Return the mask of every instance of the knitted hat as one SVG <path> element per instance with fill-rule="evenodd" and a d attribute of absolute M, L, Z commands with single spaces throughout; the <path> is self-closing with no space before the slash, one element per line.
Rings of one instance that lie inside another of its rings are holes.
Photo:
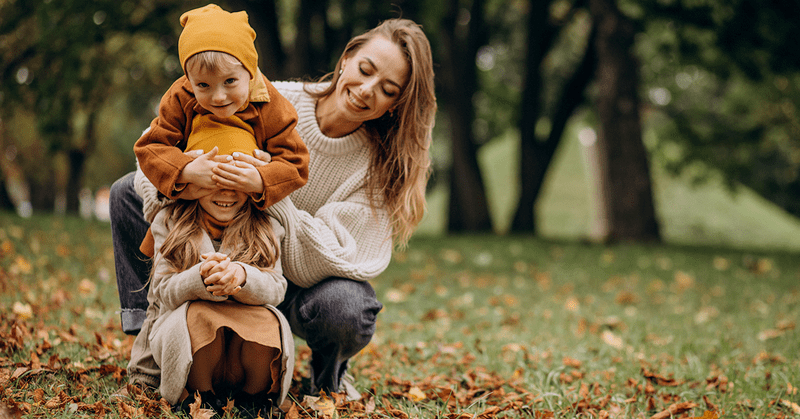
<path fill-rule="evenodd" d="M 211 114 L 198 115 L 193 119 L 191 132 L 187 140 L 187 145 L 185 151 L 197 150 L 210 151 L 214 146 L 218 147 L 220 155 L 230 155 L 235 152 L 239 152 L 252 156 L 254 149 L 258 148 L 254 135 L 253 128 L 236 116 L 221 119 Z"/>
<path fill-rule="evenodd" d="M 183 29 L 178 42 L 179 58 L 184 71 L 186 74 L 186 61 L 195 54 L 206 51 L 218 51 L 230 54 L 238 59 L 254 79 L 258 63 L 258 57 L 254 42 L 256 34 L 248 22 L 248 14 L 243 11 L 232 13 L 225 11 L 213 3 L 203 7 L 186 12 L 179 18 Z"/>

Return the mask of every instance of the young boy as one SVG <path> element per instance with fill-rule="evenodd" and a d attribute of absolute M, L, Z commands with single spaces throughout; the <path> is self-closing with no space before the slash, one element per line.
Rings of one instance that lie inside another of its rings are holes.
<path fill-rule="evenodd" d="M 251 194 L 260 209 L 269 207 L 306 183 L 308 176 L 308 151 L 296 130 L 297 114 L 293 107 L 260 72 L 254 42 L 256 34 L 249 24 L 246 12 L 230 13 L 213 4 L 184 13 L 180 19 L 183 29 L 179 41 L 179 56 L 185 75 L 178 79 L 163 96 L 159 108 L 159 115 L 154 119 L 149 128 L 135 144 L 134 148 L 141 170 L 162 194 L 171 199 L 180 198 L 188 183 L 198 188 L 214 189 L 221 188 L 235 189 Z M 185 154 L 188 138 L 195 126 L 237 126 L 252 132 L 255 138 L 253 147 L 270 153 L 271 163 L 257 168 L 218 163 L 215 159 L 217 150 L 198 147 L 200 156 L 195 158 Z"/>

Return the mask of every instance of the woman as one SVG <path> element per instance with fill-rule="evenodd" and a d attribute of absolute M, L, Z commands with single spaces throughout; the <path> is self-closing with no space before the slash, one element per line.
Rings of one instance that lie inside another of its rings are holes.
<path fill-rule="evenodd" d="M 393 245 L 404 245 L 424 213 L 424 195 L 430 167 L 429 147 L 436 108 L 430 44 L 419 26 L 406 19 L 391 19 L 348 43 L 333 72 L 317 83 L 274 83 L 275 87 L 297 108 L 299 118 L 297 129 L 310 152 L 309 179 L 305 186 L 271 207 L 270 213 L 278 219 L 287 231 L 281 247 L 281 261 L 289 283 L 284 302 L 278 307 L 288 319 L 293 333 L 305 339 L 312 351 L 310 393 L 340 391 L 343 385 L 353 399 L 359 396 L 344 378 L 348 360 L 369 343 L 374 333 L 376 316 L 382 307 L 368 281 L 383 272 L 390 261 Z M 140 263 L 138 246 L 148 227 L 141 214 L 141 202 L 133 189 L 134 175 L 130 174 L 115 183 L 112 189 L 112 226 L 124 331 L 136 334 L 141 301 L 136 293 L 146 281 L 147 266 Z M 147 354 L 142 354 L 137 367 L 129 371 L 130 381 L 153 385 L 159 371 Z M 145 195 L 154 191 L 138 176 L 137 188 Z M 267 164 L 248 156 L 240 156 L 241 164 Z M 255 156 L 267 161 L 269 157 L 257 150 Z M 218 170 L 237 170 L 222 163 Z M 195 190 L 187 187 L 187 195 Z"/>

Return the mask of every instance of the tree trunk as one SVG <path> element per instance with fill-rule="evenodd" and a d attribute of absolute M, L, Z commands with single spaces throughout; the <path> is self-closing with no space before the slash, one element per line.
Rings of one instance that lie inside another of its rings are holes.
<path fill-rule="evenodd" d="M 278 12 L 275 0 L 264 1 L 260 0 L 235 0 L 231 5 L 233 10 L 245 10 L 248 14 L 250 24 L 256 32 L 256 46 L 258 50 L 260 70 L 271 80 L 284 80 L 288 75 L 286 54 L 284 50 L 280 33 L 280 27 L 278 17 Z"/>
<path fill-rule="evenodd" d="M 590 0 L 590 10 L 598 32 L 596 46 L 598 57 L 597 80 L 598 85 L 597 100 L 597 110 L 601 124 L 598 136 L 601 177 L 609 224 L 608 241 L 661 241 L 652 197 L 650 172 L 648 158 L 643 142 L 639 111 L 638 86 L 638 63 L 632 51 L 635 33 L 633 25 L 617 8 L 613 0 Z"/>
<path fill-rule="evenodd" d="M 33 210 L 52 213 L 54 209 L 55 200 L 57 189 L 53 169 L 44 167 L 39 175 L 34 178 L 25 179 L 28 181 L 30 193 L 30 200 Z M 52 158 L 42 159 L 46 163 L 52 163 Z"/>
<path fill-rule="evenodd" d="M 326 36 L 328 28 L 326 13 L 328 5 L 327 0 L 301 0 L 296 21 L 296 36 L 291 63 L 291 76 L 297 78 L 320 75 L 332 70 L 327 62 L 328 56 Z M 318 49 L 314 44 L 315 40 L 323 44 Z M 335 53 L 341 53 L 341 49 Z"/>
<path fill-rule="evenodd" d="M 527 53 L 525 59 L 525 77 L 522 95 L 519 127 L 520 131 L 520 164 L 519 168 L 520 190 L 518 205 L 511 227 L 512 231 L 520 233 L 536 233 L 534 209 L 535 203 L 541 189 L 546 172 L 555 150 L 555 144 L 541 144 L 536 137 L 535 128 L 541 112 L 541 90 L 542 84 L 541 63 L 546 53 L 544 39 L 550 2 L 530 0 L 529 4 L 527 42 Z"/>
<path fill-rule="evenodd" d="M 451 131 L 452 160 L 448 214 L 448 232 L 490 232 L 492 229 L 484 185 L 477 160 L 477 150 L 472 129 L 475 112 L 472 100 L 478 86 L 475 58 L 478 49 L 482 44 L 483 18 L 483 1 L 474 0 L 470 14 L 470 21 L 465 25 L 459 23 L 460 6 L 458 0 L 450 0 L 449 9 L 442 26 L 443 56 L 443 90 L 446 96 L 443 101 L 449 118 Z"/>
<path fill-rule="evenodd" d="M 0 210 L 13 211 L 15 207 L 10 197 L 6 188 L 6 182 L 3 176 L 0 180 Z"/>
<path fill-rule="evenodd" d="M 535 204 L 541 191 L 550 165 L 570 117 L 585 98 L 584 92 L 591 81 L 595 72 L 596 57 L 593 44 L 596 34 L 594 27 L 590 33 L 583 59 L 563 88 L 559 100 L 551 119 L 551 129 L 546 140 L 537 139 L 535 132 L 535 126 L 541 112 L 541 89 L 542 85 L 541 64 L 554 38 L 553 33 L 546 31 L 549 5 L 532 0 L 528 25 L 528 49 L 526 60 L 525 86 L 523 93 L 520 121 L 520 195 L 516 212 L 511 227 L 511 232 L 536 234 Z"/>
<path fill-rule="evenodd" d="M 69 166 L 68 177 L 66 187 L 66 212 L 69 214 L 78 214 L 80 205 L 79 198 L 82 185 L 82 179 L 87 155 L 84 150 L 76 149 L 70 149 L 67 154 Z"/>

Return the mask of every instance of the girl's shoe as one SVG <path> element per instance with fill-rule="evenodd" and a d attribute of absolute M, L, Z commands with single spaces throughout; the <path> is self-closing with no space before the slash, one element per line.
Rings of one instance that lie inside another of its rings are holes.
<path fill-rule="evenodd" d="M 224 412 L 223 408 L 226 406 L 226 402 L 218 397 L 213 391 L 205 391 L 203 392 L 199 392 L 199 396 L 202 403 L 201 408 L 210 409 L 214 411 L 220 417 Z M 196 393 L 194 394 L 190 393 L 185 399 L 177 404 L 174 409 L 174 413 L 183 412 L 185 415 L 190 416 L 190 407 L 196 400 Z"/>
<path fill-rule="evenodd" d="M 274 412 L 274 403 L 272 399 L 264 393 L 250 394 L 242 391 L 237 394 L 234 399 L 234 406 L 237 407 L 239 414 L 244 418 L 258 418 L 271 419 Z"/>

